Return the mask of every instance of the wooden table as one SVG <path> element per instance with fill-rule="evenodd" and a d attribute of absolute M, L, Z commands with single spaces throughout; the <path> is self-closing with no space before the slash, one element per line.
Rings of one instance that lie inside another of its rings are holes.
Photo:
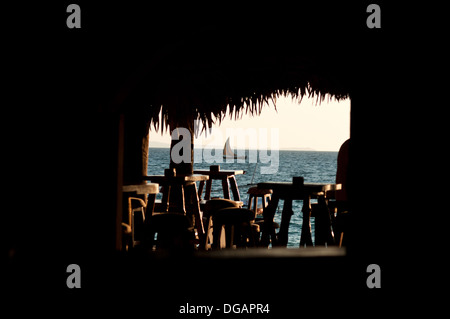
<path fill-rule="evenodd" d="M 239 192 L 236 180 L 235 175 L 245 174 L 245 170 L 220 170 L 220 166 L 216 165 L 212 165 L 208 171 L 203 169 L 199 170 L 194 170 L 194 174 L 200 174 L 209 176 L 209 178 L 206 182 L 206 188 L 205 193 L 204 200 L 210 200 L 211 194 L 212 180 L 221 180 L 223 189 L 224 199 L 230 199 L 230 187 L 233 194 L 233 199 L 236 201 L 241 201 Z M 199 185 L 199 197 L 201 198 L 202 193 L 205 182 L 203 180 Z"/>
<path fill-rule="evenodd" d="M 135 192 L 138 194 L 155 194 L 159 192 L 159 184 L 155 183 L 149 183 L 147 184 L 127 185 L 123 185 L 122 191 L 125 192 Z"/>
<path fill-rule="evenodd" d="M 157 175 L 143 176 L 143 179 L 159 184 L 163 187 L 162 194 L 163 192 L 162 202 L 162 212 L 177 212 L 186 215 L 186 203 L 187 203 L 195 219 L 195 226 L 197 230 L 202 250 L 206 245 L 206 237 L 201 214 L 199 196 L 197 190 L 196 182 L 203 182 L 209 180 L 209 176 L 197 174 L 185 175 L 176 175 L 167 173 L 164 175 Z M 176 194 L 175 196 L 171 196 L 171 193 Z"/>
<path fill-rule="evenodd" d="M 153 211 L 154 206 L 156 197 L 156 195 L 159 191 L 159 184 L 155 183 L 149 183 L 145 184 L 139 184 L 127 185 L 123 185 L 122 190 L 122 192 L 127 193 L 135 193 L 141 195 L 149 195 L 146 199 L 147 203 L 146 204 L 146 214 L 151 214 Z"/>
<path fill-rule="evenodd" d="M 327 205 L 327 192 L 341 189 L 341 184 L 304 183 L 288 182 L 264 182 L 257 184 L 258 188 L 265 189 L 272 189 L 273 192 L 271 200 L 263 212 L 264 220 L 264 224 L 262 240 L 263 245 L 269 246 L 269 236 L 272 236 L 272 244 L 276 246 L 287 246 L 288 238 L 288 230 L 291 217 L 293 215 L 292 204 L 292 200 L 302 200 L 303 204 L 302 211 L 303 215 L 303 219 L 300 243 L 300 247 L 312 246 L 311 227 L 310 219 L 311 215 L 311 198 L 318 198 L 318 208 L 316 216 L 316 228 L 315 245 L 334 244 L 334 238 L 329 211 Z M 280 229 L 277 237 L 273 226 L 273 219 L 280 199 L 284 199 L 284 203 L 282 212 Z"/>

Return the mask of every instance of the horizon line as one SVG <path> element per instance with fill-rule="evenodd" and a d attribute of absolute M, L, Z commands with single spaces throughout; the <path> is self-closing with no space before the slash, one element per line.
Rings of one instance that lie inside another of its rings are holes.
<path fill-rule="evenodd" d="M 310 152 L 338 152 L 338 150 L 321 150 L 310 148 L 304 147 L 306 148 L 279 148 L 279 151 L 301 151 Z M 149 146 L 149 150 L 151 148 L 170 149 L 170 145 L 161 145 L 157 146 Z M 260 149 L 255 149 L 251 148 L 253 149 L 243 149 L 246 151 L 260 151 Z M 194 151 L 196 150 L 203 149 L 194 146 Z M 209 148 L 204 148 L 207 149 L 214 149 L 214 147 L 207 147 Z M 241 149 L 235 149 L 236 151 L 239 150 L 243 150 Z M 222 149 L 222 147 L 219 148 Z M 270 151 L 270 150 L 271 149 L 267 150 Z"/>

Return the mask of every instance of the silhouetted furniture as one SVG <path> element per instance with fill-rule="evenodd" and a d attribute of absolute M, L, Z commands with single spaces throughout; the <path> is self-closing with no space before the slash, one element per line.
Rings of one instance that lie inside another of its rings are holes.
<path fill-rule="evenodd" d="M 264 219 L 262 216 L 264 210 L 268 205 L 270 201 L 273 191 L 270 189 L 260 189 L 257 187 L 250 187 L 247 193 L 249 194 L 248 209 L 254 211 L 255 224 L 259 225 L 260 229 L 262 230 L 264 226 Z M 280 227 L 278 223 L 272 222 L 273 228 L 274 229 L 270 232 L 273 233 Z M 262 204 L 260 208 L 258 208 L 258 198 L 261 198 L 261 204 Z M 259 242 L 259 232 L 257 235 Z"/>
<path fill-rule="evenodd" d="M 203 182 L 209 179 L 208 176 L 196 174 L 184 175 L 176 174 L 176 169 L 165 169 L 165 175 L 157 175 L 143 176 L 144 180 L 148 180 L 160 184 L 162 187 L 162 193 L 163 195 L 161 203 L 155 210 L 158 212 L 174 212 L 187 216 L 191 222 L 191 225 L 195 225 L 197 232 L 200 245 L 200 249 L 205 249 L 206 245 L 206 238 L 203 223 L 196 183 L 198 181 Z"/>
<path fill-rule="evenodd" d="M 128 211 L 128 218 L 127 222 L 122 222 L 122 249 L 127 251 L 131 248 L 134 248 L 140 241 L 140 236 L 145 218 L 145 214 L 146 204 L 142 199 L 134 197 L 128 197 L 127 201 Z"/>
<path fill-rule="evenodd" d="M 206 201 L 203 210 L 203 219 L 206 230 L 207 242 L 207 248 L 211 248 L 211 244 L 213 243 L 213 224 L 212 217 L 215 212 L 221 209 L 226 208 L 235 207 L 233 208 L 238 208 L 242 207 L 243 203 L 239 201 L 239 202 L 226 199 L 212 199 Z M 225 237 L 221 235 L 220 240 L 221 242 L 225 243 Z"/>
<path fill-rule="evenodd" d="M 153 250 L 163 250 L 171 252 L 178 252 L 187 253 L 192 252 L 195 248 L 195 237 L 194 228 L 186 216 L 178 213 L 154 213 L 153 215 L 146 219 L 145 228 L 145 246 Z"/>
<path fill-rule="evenodd" d="M 254 219 L 254 215 L 253 211 L 242 208 L 230 207 L 221 209 L 212 213 L 213 227 L 213 238 L 212 249 L 230 248 L 237 247 L 257 246 L 258 244 L 255 237 L 254 232 L 259 232 L 259 226 L 253 223 Z M 221 235 L 224 230 L 226 231 L 226 242 L 225 247 L 222 246 L 220 241 Z"/>
<path fill-rule="evenodd" d="M 122 246 L 124 250 L 135 247 L 140 241 L 142 237 L 143 226 L 146 216 L 151 216 L 153 212 L 155 197 L 159 190 L 159 185 L 152 183 L 150 184 L 128 185 L 124 185 L 122 189 L 127 206 L 127 222 L 122 222 Z M 143 199 L 136 196 L 143 195 Z"/>
<path fill-rule="evenodd" d="M 349 206 L 347 201 L 339 201 L 335 199 L 334 192 L 327 192 L 327 196 L 326 198 L 328 207 L 330 212 L 330 216 L 332 217 L 333 227 L 334 236 L 337 244 L 341 247 L 345 245 L 344 236 L 348 223 L 349 215 L 350 215 L 349 210 L 350 212 Z M 313 205 L 312 216 L 314 216 L 315 209 L 317 205 Z"/>
<path fill-rule="evenodd" d="M 315 212 L 321 209 L 319 205 L 323 205 L 322 201 L 324 201 L 330 212 L 330 218 L 332 222 L 334 236 L 340 248 L 344 243 L 344 232 L 348 223 L 349 212 L 349 208 L 347 192 L 348 174 L 349 157 L 350 139 L 347 139 L 340 147 L 337 160 L 336 184 L 341 184 L 341 189 L 337 190 L 332 190 L 325 192 L 323 197 L 319 197 L 320 201 L 316 204 L 312 204 L 312 209 L 311 216 L 316 218 L 316 229 L 323 230 L 324 228 L 320 224 L 324 222 L 326 226 L 327 221 L 320 218 L 322 215 L 316 216 Z M 326 233 L 319 233 L 316 236 L 316 244 L 318 238 L 320 244 L 324 244 L 326 241 Z"/>
<path fill-rule="evenodd" d="M 220 170 L 220 165 L 212 165 L 209 170 L 194 170 L 194 173 L 197 174 L 207 175 L 210 177 L 206 182 L 206 187 L 204 199 L 207 200 L 211 199 L 212 180 L 221 180 L 222 184 L 224 199 L 231 199 L 230 194 L 230 187 L 233 194 L 233 199 L 236 201 L 241 201 L 240 196 L 235 176 L 236 175 L 244 174 L 246 172 L 242 170 Z M 199 185 L 199 198 L 201 198 L 202 193 L 205 182 L 201 181 Z"/>
<path fill-rule="evenodd" d="M 258 183 L 258 188 L 263 189 L 273 189 L 273 194 L 270 203 L 264 210 L 264 225 L 262 239 L 262 245 L 268 246 L 270 242 L 270 237 L 272 237 L 272 245 L 279 246 L 286 246 L 288 241 L 288 230 L 291 217 L 293 215 L 292 204 L 292 200 L 303 200 L 303 205 L 302 210 L 303 218 L 300 243 L 300 247 L 308 246 L 312 246 L 311 227 L 310 221 L 311 207 L 311 198 L 318 198 L 318 209 L 316 215 L 316 245 L 326 244 L 334 244 L 334 240 L 329 212 L 326 203 L 325 197 L 326 192 L 340 189 L 342 185 L 338 184 L 304 183 L 302 178 L 294 178 L 292 182 L 268 182 Z M 273 219 L 280 199 L 284 200 L 279 233 L 276 235 L 273 227 Z M 319 217 L 319 227 L 317 224 L 317 217 Z"/>
<path fill-rule="evenodd" d="M 342 246 L 344 243 L 344 234 L 348 223 L 348 219 L 350 214 L 347 191 L 348 178 L 349 156 L 351 141 L 349 138 L 341 146 L 338 153 L 337 164 L 336 179 L 336 183 L 342 184 L 342 189 L 335 192 L 334 196 L 335 202 L 334 201 L 336 220 L 335 218 L 337 235 L 339 239 L 339 246 Z"/>
<path fill-rule="evenodd" d="M 249 210 L 253 210 L 255 214 L 255 218 L 259 215 L 263 213 L 263 208 L 265 208 L 268 204 L 270 200 L 271 196 L 271 194 L 274 192 L 270 189 L 260 189 L 257 187 L 251 187 L 250 189 L 249 187 L 247 194 L 249 194 L 248 207 Z M 262 205 L 259 209 L 258 207 L 258 198 L 261 198 Z"/>

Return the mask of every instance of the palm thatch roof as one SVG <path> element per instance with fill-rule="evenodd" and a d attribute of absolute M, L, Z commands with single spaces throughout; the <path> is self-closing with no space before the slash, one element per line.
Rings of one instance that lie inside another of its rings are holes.
<path fill-rule="evenodd" d="M 181 123 L 186 123 L 186 119 L 201 119 L 204 128 L 216 121 L 220 121 L 227 115 L 238 118 L 243 112 L 259 115 L 264 106 L 273 103 L 281 96 L 291 96 L 295 99 L 301 100 L 303 96 L 315 97 L 319 103 L 326 98 L 345 99 L 350 95 L 351 87 L 353 34 L 351 28 L 354 22 L 350 17 L 346 7 L 340 4 L 338 12 L 329 9 L 323 12 L 316 7 L 310 8 L 303 5 L 297 10 L 283 10 L 278 17 L 273 18 L 274 13 L 267 8 L 262 11 L 252 11 L 253 16 L 260 14 L 267 18 L 263 20 L 255 19 L 241 12 L 233 18 L 223 15 L 214 15 L 214 20 L 204 26 L 194 27 L 165 47 L 156 47 L 154 55 L 147 57 L 147 62 L 140 66 L 138 72 L 130 78 L 125 90 L 119 93 L 121 102 L 126 101 L 129 109 L 142 108 L 156 130 L 172 128 Z M 158 116 L 162 110 L 162 119 Z"/>

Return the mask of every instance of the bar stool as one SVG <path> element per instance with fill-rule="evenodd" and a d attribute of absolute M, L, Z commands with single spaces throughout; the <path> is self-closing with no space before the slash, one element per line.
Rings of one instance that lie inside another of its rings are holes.
<path fill-rule="evenodd" d="M 226 242 L 225 248 L 233 248 L 235 244 L 236 247 L 257 246 L 257 241 L 254 235 L 254 232 L 260 232 L 259 225 L 253 224 L 254 218 L 254 212 L 248 209 L 232 207 L 228 207 L 219 210 L 212 213 L 213 227 L 213 238 L 212 249 L 220 249 L 224 247 L 220 244 L 220 239 L 223 231 L 225 228 Z"/>
<path fill-rule="evenodd" d="M 216 199 L 207 200 L 203 207 L 203 223 L 206 229 L 207 245 L 207 249 L 211 248 L 211 244 L 213 243 L 213 226 L 212 215 L 217 211 L 221 209 L 226 208 L 232 207 L 239 208 L 241 207 L 243 203 L 227 199 L 216 198 Z M 220 241 L 224 242 L 224 238 L 220 237 Z"/>
<path fill-rule="evenodd" d="M 194 251 L 195 247 L 195 237 L 194 228 L 191 224 L 187 216 L 177 213 L 154 213 L 153 215 L 146 219 L 145 228 L 145 246 L 151 250 L 162 250 L 171 252 L 190 253 Z"/>
<path fill-rule="evenodd" d="M 178 213 L 186 216 L 196 228 L 198 237 L 199 247 L 201 249 L 205 249 L 206 240 L 202 217 L 196 184 L 197 181 L 205 181 L 210 178 L 207 176 L 195 174 L 182 174 L 178 175 L 175 168 L 170 169 L 165 169 L 164 175 L 157 175 L 143 176 L 143 180 L 148 180 L 157 183 L 163 187 L 162 194 L 163 194 L 161 202 L 155 207 L 155 211 L 165 213 Z"/>
<path fill-rule="evenodd" d="M 206 187 L 204 199 L 207 200 L 211 199 L 212 180 L 217 180 L 221 181 L 222 185 L 224 199 L 231 199 L 230 194 L 230 188 L 233 195 L 233 199 L 236 201 L 241 201 L 240 196 L 235 175 L 245 174 L 245 171 L 241 170 L 221 170 L 219 165 L 211 165 L 209 170 L 194 170 L 194 174 L 200 174 L 209 176 L 209 178 L 206 182 Z M 200 181 L 198 193 L 200 198 L 202 194 L 205 183 L 205 181 Z"/>
<path fill-rule="evenodd" d="M 267 206 L 273 192 L 271 189 L 259 189 L 256 187 L 251 187 L 250 189 L 249 187 L 247 194 L 249 194 L 248 208 L 249 210 L 253 210 L 255 214 L 255 219 L 257 217 L 256 216 L 262 214 L 264 208 Z M 262 202 L 262 207 L 258 209 L 258 198 L 261 198 Z"/>
<path fill-rule="evenodd" d="M 272 189 L 261 189 L 257 187 L 252 187 L 248 189 L 247 195 L 249 193 L 248 209 L 254 211 L 255 222 L 262 230 L 264 223 L 264 217 L 257 217 L 262 215 L 263 211 L 268 205 L 270 201 L 272 192 L 273 193 Z M 273 232 L 281 226 L 275 222 L 273 224 Z M 258 209 L 258 198 L 261 198 L 262 203 L 262 207 Z M 258 240 L 259 238 L 259 232 L 258 234 Z"/>

